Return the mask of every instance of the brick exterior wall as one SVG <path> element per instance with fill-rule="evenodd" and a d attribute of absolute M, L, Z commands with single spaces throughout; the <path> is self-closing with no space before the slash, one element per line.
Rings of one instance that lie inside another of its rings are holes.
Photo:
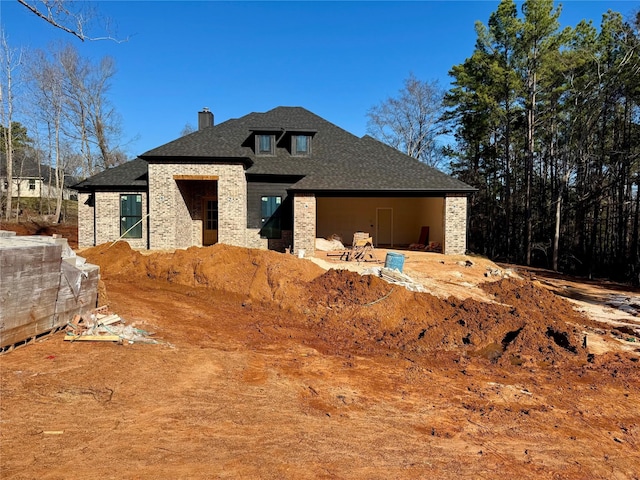
<path fill-rule="evenodd" d="M 130 244 L 132 248 L 141 249 L 147 249 L 147 221 L 145 217 L 148 211 L 147 206 L 147 196 L 145 192 L 133 191 L 123 191 L 119 192 L 94 192 L 94 206 L 89 206 L 89 193 L 78 193 L 78 242 L 80 248 L 92 246 L 115 241 L 121 236 L 120 227 L 120 194 L 142 195 L 142 237 L 122 239 Z"/>
<path fill-rule="evenodd" d="M 202 245 L 202 218 L 193 218 L 193 207 L 190 211 L 189 181 L 180 181 L 182 191 L 173 175 L 198 175 L 217 176 L 218 216 L 218 242 L 231 245 L 245 246 L 247 233 L 246 181 L 243 165 L 179 164 L 163 163 L 148 165 L 150 215 L 150 249 L 171 249 Z"/>
<path fill-rule="evenodd" d="M 202 245 L 203 223 L 202 198 L 217 194 L 218 204 L 218 242 L 231 245 L 283 251 L 292 245 L 294 255 L 304 248 L 306 256 L 314 256 L 317 220 L 317 205 L 315 194 L 295 194 L 293 201 L 294 230 L 283 230 L 281 239 L 261 239 L 257 228 L 247 228 L 247 184 L 243 165 L 179 164 L 164 163 L 160 164 L 149 164 L 149 193 L 132 191 L 112 192 L 96 192 L 93 204 L 89 202 L 89 193 L 78 193 L 78 213 L 79 247 L 83 248 L 114 241 L 120 237 L 120 194 L 142 194 L 142 214 L 152 213 L 143 223 L 142 239 L 126 239 L 134 249 L 171 249 Z M 443 254 L 465 254 L 467 246 L 467 195 L 452 195 L 444 198 L 443 207 L 443 223 L 444 227 Z M 215 176 L 219 180 L 175 180 L 173 175 L 202 176 Z"/>
<path fill-rule="evenodd" d="M 90 193 L 78 193 L 78 248 L 85 248 L 94 246 L 94 208 L 90 199 Z"/>
<path fill-rule="evenodd" d="M 260 237 L 260 229 L 247 228 L 247 235 L 246 248 L 267 249 L 285 253 L 285 250 L 293 245 L 293 232 L 290 230 L 282 230 L 282 234 L 280 239 L 268 239 Z"/>
<path fill-rule="evenodd" d="M 299 250 L 305 249 L 305 256 L 313 256 L 315 252 L 316 224 L 316 199 L 314 194 L 306 194 L 296 193 L 294 197 L 294 216 L 293 253 L 298 254 Z"/>
<path fill-rule="evenodd" d="M 443 221 L 444 223 L 444 236 L 443 253 L 450 255 L 458 255 L 465 254 L 467 245 L 466 243 L 467 237 L 466 233 L 467 227 L 467 204 L 468 200 L 466 195 L 458 196 L 446 196 L 444 203 Z"/>
<path fill-rule="evenodd" d="M 260 236 L 260 229 L 254 228 L 247 228 L 246 237 L 246 247 L 250 248 L 263 249 L 268 249 L 268 239 L 262 238 Z"/>

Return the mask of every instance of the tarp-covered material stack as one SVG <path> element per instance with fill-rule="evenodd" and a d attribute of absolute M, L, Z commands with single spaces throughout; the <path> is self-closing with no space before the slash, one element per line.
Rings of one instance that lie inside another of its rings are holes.
<path fill-rule="evenodd" d="M 66 239 L 42 236 L 16 236 L 11 232 L 0 231 L 0 349 L 28 340 L 39 335 L 64 326 L 77 314 L 82 314 L 96 308 L 99 267 L 86 262 L 69 248 Z"/>

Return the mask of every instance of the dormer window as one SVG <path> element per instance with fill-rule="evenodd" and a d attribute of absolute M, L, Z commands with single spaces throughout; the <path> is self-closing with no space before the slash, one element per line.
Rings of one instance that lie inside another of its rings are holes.
<path fill-rule="evenodd" d="M 310 154 L 310 137 L 307 135 L 292 135 L 292 151 L 294 155 L 302 156 Z"/>
<path fill-rule="evenodd" d="M 260 134 L 256 136 L 256 142 L 257 146 L 256 150 L 258 155 L 274 155 L 274 147 L 275 142 L 274 135 L 264 134 Z"/>

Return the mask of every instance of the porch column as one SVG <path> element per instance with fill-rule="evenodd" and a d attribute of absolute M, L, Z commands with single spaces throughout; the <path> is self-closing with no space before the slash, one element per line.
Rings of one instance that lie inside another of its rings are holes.
<path fill-rule="evenodd" d="M 305 250 L 305 256 L 314 256 L 315 252 L 316 224 L 316 198 L 314 194 L 302 193 L 296 193 L 294 197 L 294 206 L 293 245 L 294 253 L 297 255 L 300 249 Z"/>
<path fill-rule="evenodd" d="M 443 217 L 444 225 L 444 238 L 443 253 L 450 255 L 464 255 L 466 251 L 467 229 L 467 196 L 463 194 L 459 195 L 454 195 L 445 197 L 444 202 L 444 213 Z"/>

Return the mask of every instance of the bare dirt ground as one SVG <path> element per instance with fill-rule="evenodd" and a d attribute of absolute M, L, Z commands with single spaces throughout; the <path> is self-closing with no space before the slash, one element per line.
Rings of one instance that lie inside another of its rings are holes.
<path fill-rule="evenodd" d="M 288 255 L 218 245 L 201 249 L 142 255 L 121 243 L 88 249 L 80 254 L 102 267 L 101 300 L 128 322 L 153 333 L 159 345 L 65 342 L 59 333 L 0 356 L 0 470 L 2 479 L 202 478 L 347 479 L 430 478 L 640 479 L 640 345 L 608 323 L 593 321 L 548 288 L 554 280 L 523 270 L 505 278 L 506 269 L 480 258 L 406 252 L 405 270 L 435 293 L 416 293 L 352 271 L 325 270 L 315 263 Z"/>
<path fill-rule="evenodd" d="M 53 224 L 42 221 L 30 221 L 10 222 L 0 221 L 0 230 L 4 230 L 15 231 L 17 235 L 42 235 L 49 236 L 54 234 L 58 234 L 67 239 L 68 244 L 72 248 L 77 248 L 77 223 L 65 223 Z"/>

